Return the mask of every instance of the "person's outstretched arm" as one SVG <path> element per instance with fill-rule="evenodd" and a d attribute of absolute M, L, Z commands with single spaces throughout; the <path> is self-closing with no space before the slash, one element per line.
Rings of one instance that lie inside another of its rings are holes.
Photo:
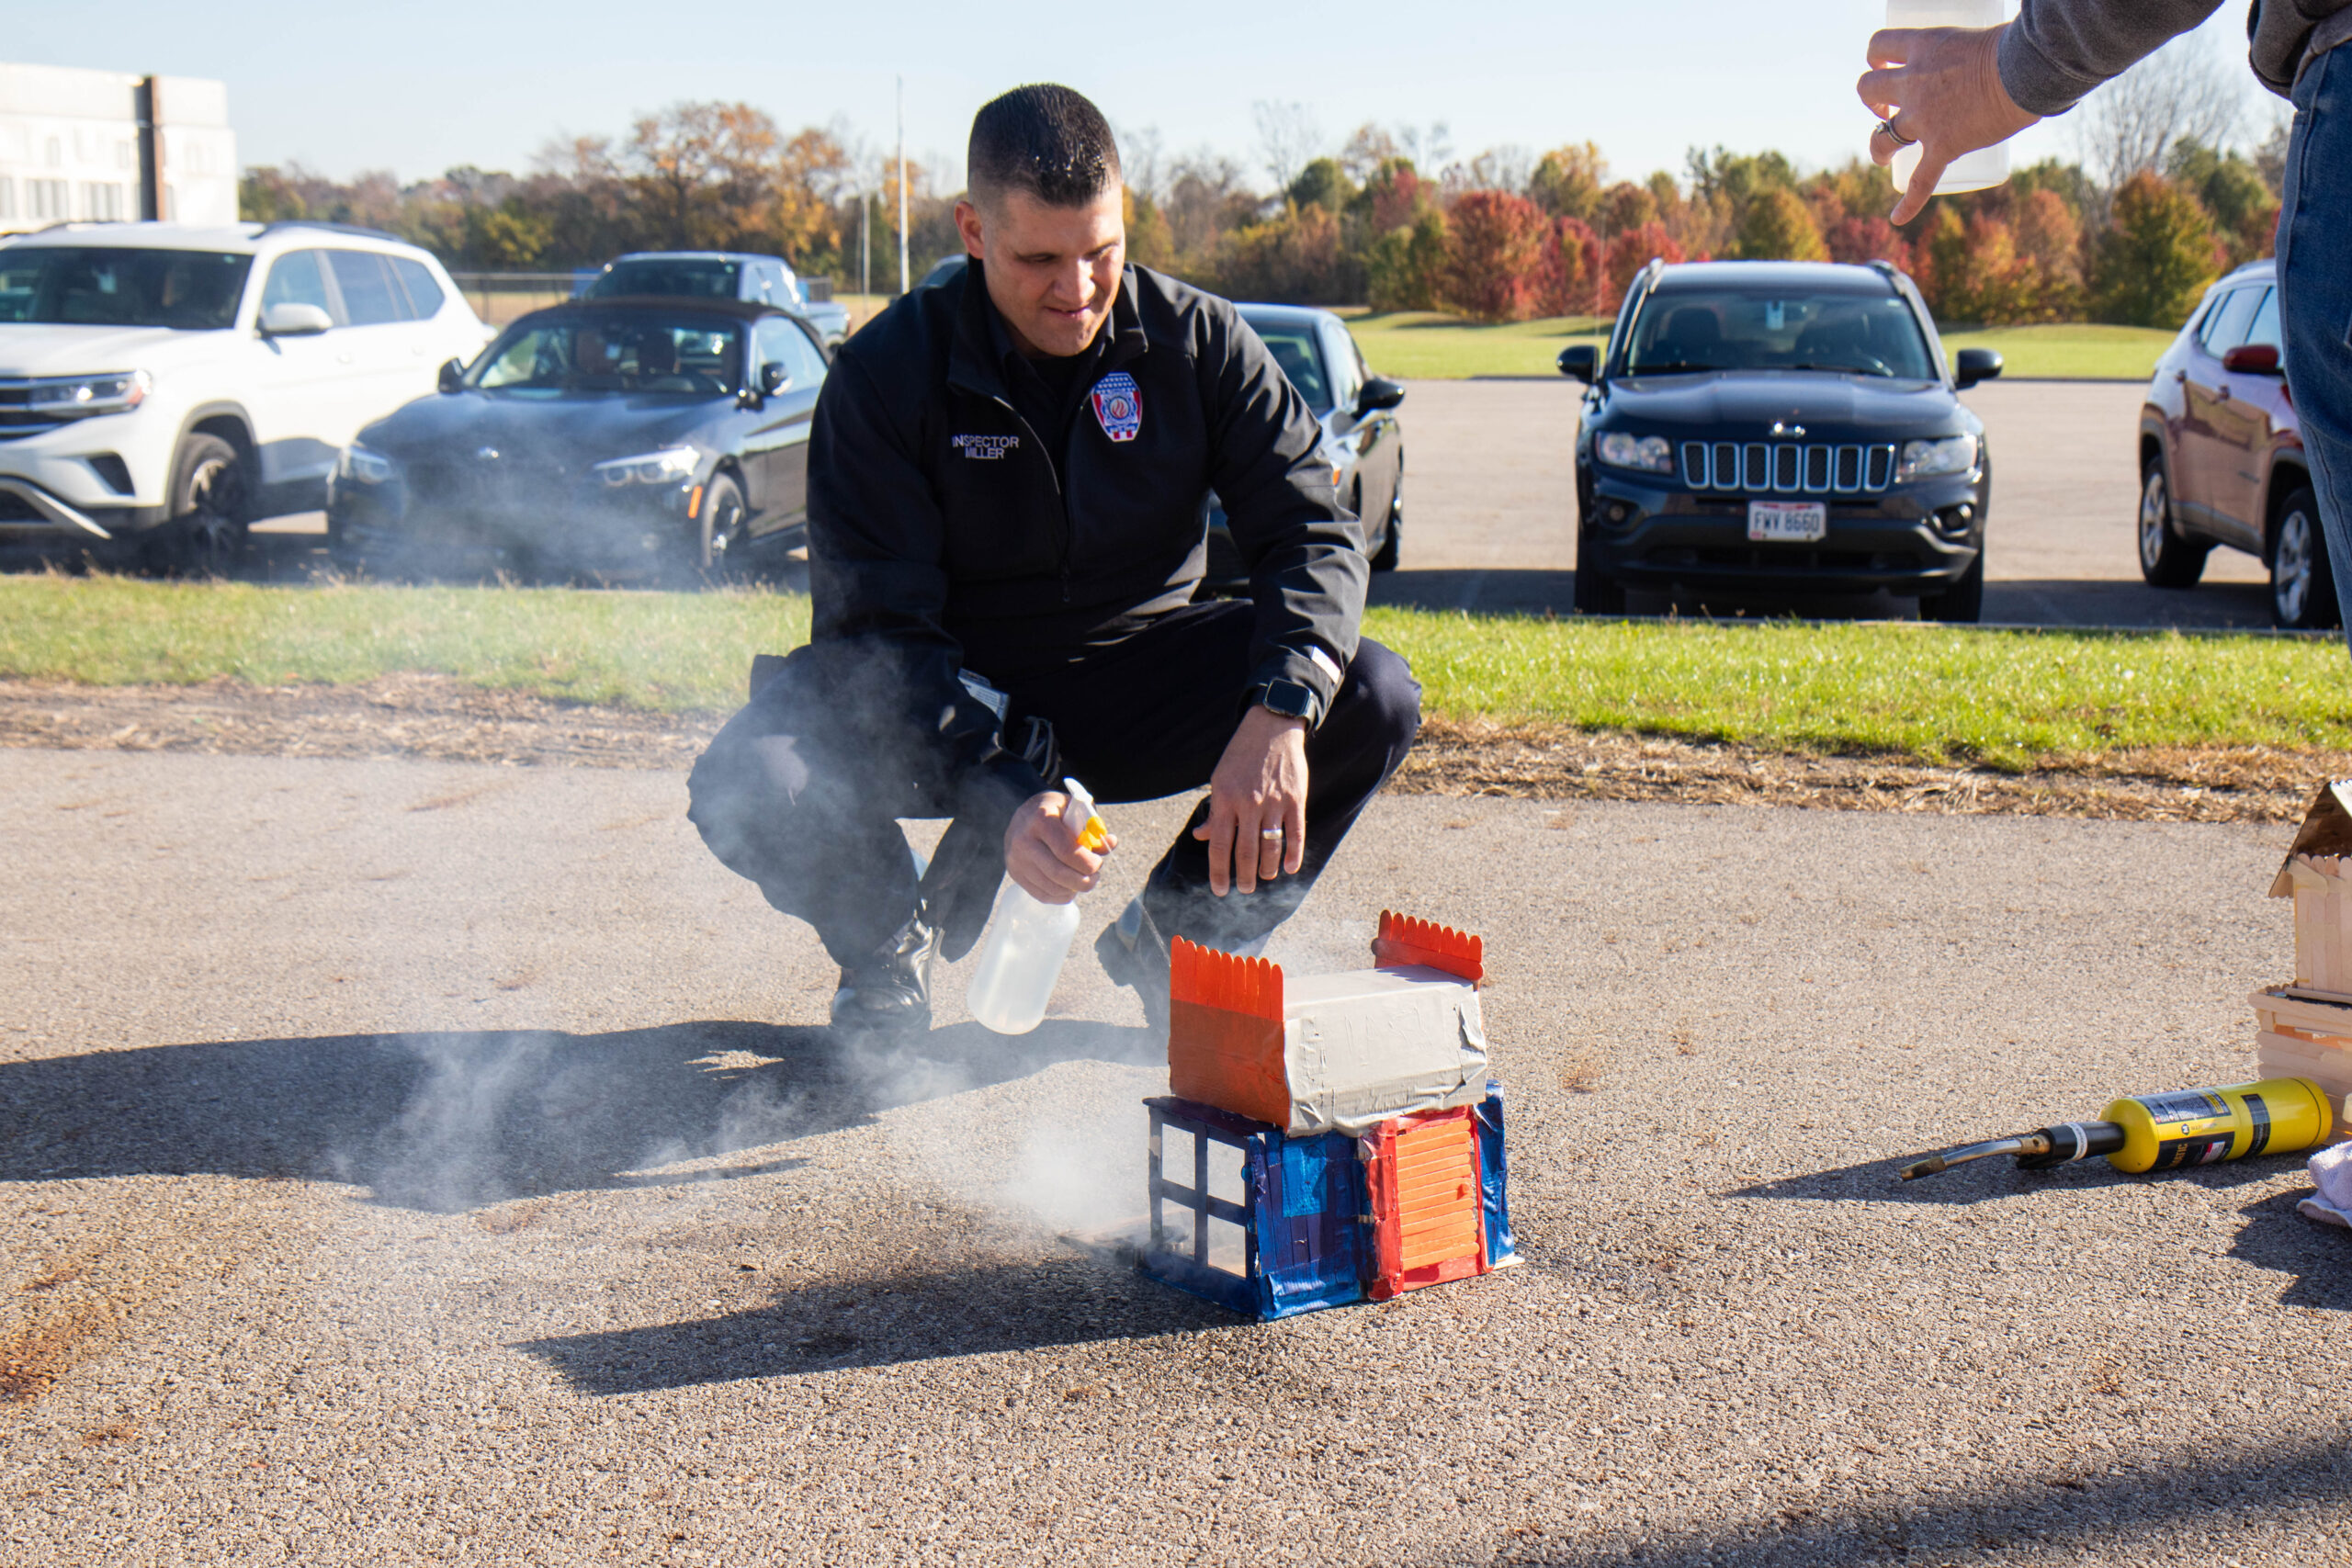
<path fill-rule="evenodd" d="M 2017 20 L 1994 28 L 1882 29 L 1867 45 L 1871 70 L 1858 81 L 1858 94 L 1868 107 L 1893 124 L 1902 141 L 1880 128 L 1870 138 L 1872 162 L 1886 166 L 1905 141 L 1920 143 L 1921 158 L 1892 218 L 1899 225 L 1917 215 L 1953 160 L 2007 139 L 2045 117 L 2061 113 L 2177 35 L 2194 28 L 2218 9 L 2221 0 L 2024 0 Z"/>

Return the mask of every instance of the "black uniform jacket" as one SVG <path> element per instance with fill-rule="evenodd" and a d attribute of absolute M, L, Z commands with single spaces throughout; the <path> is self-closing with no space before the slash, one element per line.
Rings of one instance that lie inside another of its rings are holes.
<path fill-rule="evenodd" d="M 1312 412 L 1228 302 L 1138 266 L 1126 267 L 1087 398 L 1057 442 L 1014 410 L 978 261 L 954 279 L 902 298 L 842 345 L 815 411 L 808 470 L 813 652 L 865 665 L 880 660 L 909 694 L 921 728 L 946 744 L 950 782 L 983 765 L 1026 795 L 1043 781 L 994 747 L 997 718 L 957 681 L 962 668 L 1002 683 L 1077 658 L 1190 601 L 1205 563 L 1205 492 L 1221 498 L 1257 604 L 1253 682 L 1282 679 L 1308 686 L 1326 708 L 1356 647 L 1368 576 L 1360 525 L 1338 500 Z"/>

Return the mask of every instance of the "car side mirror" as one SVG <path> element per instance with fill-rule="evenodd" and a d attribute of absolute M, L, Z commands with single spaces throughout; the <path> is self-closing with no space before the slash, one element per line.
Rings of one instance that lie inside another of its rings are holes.
<path fill-rule="evenodd" d="M 1591 344 L 1576 344 L 1562 349 L 1556 360 L 1557 368 L 1562 375 L 1590 385 L 1597 379 L 1599 369 L 1599 347 Z"/>
<path fill-rule="evenodd" d="M 1377 412 L 1396 409 L 1404 400 L 1407 389 L 1403 385 L 1386 378 L 1375 376 L 1368 378 L 1361 389 L 1356 403 L 1355 412 L 1360 417 Z"/>
<path fill-rule="evenodd" d="M 438 390 L 443 394 L 457 393 L 464 389 L 464 364 L 457 358 L 450 358 L 439 367 L 436 383 Z"/>
<path fill-rule="evenodd" d="M 2278 347 L 2265 344 L 2246 344 L 2227 350 L 2222 356 L 2223 369 L 2233 372 L 2268 375 L 2283 374 Z"/>
<path fill-rule="evenodd" d="M 1983 381 L 1996 378 L 2002 374 L 2005 361 L 2001 354 L 1990 349 L 1971 347 L 1959 350 L 1956 356 L 1955 370 L 1955 386 L 1962 389 Z"/>
<path fill-rule="evenodd" d="M 760 367 L 757 379 L 757 389 L 763 397 L 774 396 L 787 389 L 791 383 L 787 367 L 782 363 L 771 361 L 763 364 Z"/>
<path fill-rule="evenodd" d="M 314 304 L 281 301 L 266 307 L 261 313 L 259 328 L 262 334 L 269 337 L 314 335 L 331 331 L 335 323 L 325 310 Z"/>

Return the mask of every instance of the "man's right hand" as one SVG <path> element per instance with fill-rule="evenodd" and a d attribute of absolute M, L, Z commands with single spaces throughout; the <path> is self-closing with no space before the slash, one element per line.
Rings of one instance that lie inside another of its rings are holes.
<path fill-rule="evenodd" d="M 1116 837 L 1108 835 L 1108 846 L 1102 854 L 1086 849 L 1078 841 L 1086 823 L 1082 818 L 1073 820 L 1069 814 L 1069 796 L 1049 789 L 1031 797 L 1017 809 L 1004 838 L 1006 870 L 1015 883 L 1035 898 L 1048 904 L 1066 904 L 1094 887 L 1109 851 L 1116 848 Z"/>
<path fill-rule="evenodd" d="M 2018 107 L 2008 96 L 1998 73 L 1999 40 L 2006 28 L 1885 29 L 1872 35 L 1867 48 L 1871 69 L 1858 81 L 1858 92 L 1864 104 L 1919 146 L 1921 157 L 1890 220 L 1905 224 L 1924 208 L 1951 163 L 1966 153 L 2001 142 L 2041 118 Z M 1869 148 L 1874 164 L 1890 164 L 1902 145 L 1882 130 L 1872 131 Z"/>

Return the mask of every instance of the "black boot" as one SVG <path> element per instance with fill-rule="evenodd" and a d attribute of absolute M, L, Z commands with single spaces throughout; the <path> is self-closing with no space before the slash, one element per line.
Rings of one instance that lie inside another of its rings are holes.
<path fill-rule="evenodd" d="M 1170 970 L 1170 948 L 1137 896 L 1126 908 L 1117 920 L 1103 931 L 1094 946 L 1105 973 L 1116 983 L 1135 989 L 1143 1006 L 1149 1028 L 1164 1037 L 1169 1032 Z"/>
<path fill-rule="evenodd" d="M 930 981 L 932 968 L 941 937 L 918 913 L 866 960 L 854 967 L 843 967 L 831 1010 L 831 1021 L 836 1033 L 910 1038 L 927 1032 L 931 1023 Z"/>

